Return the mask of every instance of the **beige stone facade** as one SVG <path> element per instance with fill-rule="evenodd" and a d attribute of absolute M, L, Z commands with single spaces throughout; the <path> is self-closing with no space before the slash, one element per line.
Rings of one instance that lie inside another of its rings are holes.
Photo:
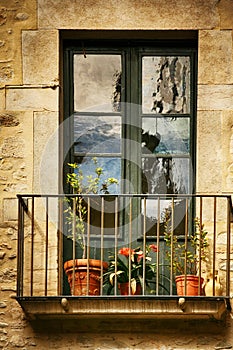
<path fill-rule="evenodd" d="M 197 112 L 197 193 L 224 194 L 233 192 L 233 0 L 118 0 L 0 0 L 0 6 L 0 254 L 0 349 L 8 350 L 53 349 L 168 349 L 214 349 L 221 342 L 223 349 L 233 346 L 233 323 L 229 313 L 223 322 L 212 320 L 203 321 L 162 319 L 141 321 L 126 324 L 126 320 L 102 321 L 103 330 L 96 326 L 94 321 L 77 321 L 70 334 L 66 334 L 66 327 L 60 328 L 50 324 L 51 328 L 37 327 L 26 319 L 23 311 L 14 298 L 16 291 L 17 245 L 17 193 L 39 193 L 41 188 L 38 177 L 45 144 L 49 138 L 54 146 L 50 164 L 53 176 L 47 176 L 54 194 L 58 191 L 59 174 L 58 170 L 59 158 L 58 139 L 53 136 L 58 127 L 61 112 L 60 97 L 62 93 L 62 84 L 60 64 L 61 56 L 58 31 L 65 30 L 108 30 L 141 30 L 159 31 L 168 30 L 198 30 L 198 87 Z M 35 242 L 39 246 L 44 237 L 38 231 Z M 56 233 L 54 229 L 53 249 L 56 257 Z M 56 269 L 56 260 L 51 259 L 50 270 Z M 117 332 L 113 332 L 118 322 L 123 326 Z M 56 282 L 57 276 L 51 273 L 51 279 Z M 43 271 L 43 265 L 34 268 Z M 40 261 L 40 249 L 38 248 L 38 261 Z"/>

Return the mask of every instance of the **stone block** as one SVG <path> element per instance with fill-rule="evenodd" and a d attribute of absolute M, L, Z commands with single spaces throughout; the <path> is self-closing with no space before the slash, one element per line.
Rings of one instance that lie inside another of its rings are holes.
<path fill-rule="evenodd" d="M 204 193 L 207 191 L 211 193 L 221 192 L 222 177 L 221 164 L 222 160 L 221 153 L 221 113 L 216 111 L 210 111 L 208 112 L 199 112 L 197 119 L 197 165 L 198 163 L 197 172 L 197 191 Z"/>
<path fill-rule="evenodd" d="M 222 129 L 221 131 L 222 135 L 221 139 L 222 143 L 222 167 L 223 177 L 222 190 L 226 193 L 230 193 L 232 192 L 233 184 L 233 111 L 226 111 L 222 113 Z"/>
<path fill-rule="evenodd" d="M 200 111 L 206 111 L 210 110 L 217 111 L 228 111 L 233 109 L 233 85 L 199 85 L 198 88 L 198 98 L 197 109 Z"/>
<path fill-rule="evenodd" d="M 22 61 L 21 56 L 22 58 L 21 49 L 21 33 L 20 29 L 16 28 L 12 29 L 9 25 L 8 28 L 3 31 L 3 28 L 1 28 L 0 37 L 0 53 L 3 54 L 3 59 L 0 55 L 0 87 L 4 87 L 6 85 L 22 84 Z"/>
<path fill-rule="evenodd" d="M 59 135 L 58 122 L 58 113 L 44 112 L 35 112 L 34 115 L 34 192 L 41 193 L 58 193 L 58 139 Z"/>
<path fill-rule="evenodd" d="M 59 53 L 58 42 L 59 38 L 58 35 L 58 31 L 45 31 L 42 30 L 38 31 L 24 31 L 22 37 L 23 66 L 23 84 L 57 84 L 58 80 L 59 68 Z"/>
<path fill-rule="evenodd" d="M 160 29 L 210 29 L 219 25 L 219 19 L 216 4 L 216 0 L 210 0 L 206 1 L 200 0 L 193 1 L 187 0 L 182 1 L 146 0 L 139 1 L 135 0 L 131 1 L 125 0 L 118 2 L 113 0 L 103 1 L 81 0 L 77 2 L 68 0 L 38 0 L 38 27 L 44 29 L 54 28 L 71 29 Z"/>
<path fill-rule="evenodd" d="M 24 149 L 25 143 L 22 137 L 10 136 L 12 137 L 6 137 L 0 147 L 0 157 L 5 158 L 10 158 L 8 157 L 15 158 L 23 158 L 24 154 Z"/>
<path fill-rule="evenodd" d="M 2 20 L 8 27 L 18 27 L 22 29 L 30 28 L 31 29 L 36 27 L 37 19 L 36 13 L 37 7 L 37 0 L 24 0 L 20 1 L 10 0 L 1 0 L 1 9 L 3 16 L 3 18 L 1 18 L 0 25 Z"/>
<path fill-rule="evenodd" d="M 233 62 L 232 39 L 232 32 L 228 30 L 223 31 L 215 30 L 209 31 L 200 31 L 199 36 L 199 47 L 198 70 L 198 80 L 199 84 L 233 84 Z"/>
<path fill-rule="evenodd" d="M 14 221 L 18 220 L 18 202 L 16 198 L 4 198 L 3 201 L 3 217 L 4 221 Z"/>
<path fill-rule="evenodd" d="M 32 88 L 24 87 L 9 87 L 6 91 L 6 109 L 26 111 L 27 110 L 31 110 L 35 111 L 42 110 L 58 111 L 58 89 L 54 89 L 49 87 L 45 88 L 39 87 L 30 87 Z"/>
<path fill-rule="evenodd" d="M 222 0 L 218 2 L 218 9 L 220 17 L 220 29 L 233 29 L 233 20 L 232 22 L 233 14 L 233 7 L 232 0 Z"/>
<path fill-rule="evenodd" d="M 0 110 L 4 109 L 5 107 L 5 90 L 4 89 L 0 89 Z"/>
<path fill-rule="evenodd" d="M 13 44 L 14 46 L 13 40 L 13 36 L 7 30 L 3 30 L 1 27 L 0 34 L 1 32 L 0 41 L 0 52 L 1 62 L 6 61 L 13 58 Z"/>

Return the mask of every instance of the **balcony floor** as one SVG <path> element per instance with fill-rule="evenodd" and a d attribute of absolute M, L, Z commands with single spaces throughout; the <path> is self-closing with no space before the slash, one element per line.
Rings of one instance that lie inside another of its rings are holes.
<path fill-rule="evenodd" d="M 110 318 L 128 318 L 133 319 L 173 317 L 184 318 L 201 318 L 210 317 L 220 321 L 229 307 L 228 299 L 221 297 L 180 297 L 176 296 L 154 297 L 137 297 L 133 296 L 127 297 L 90 297 L 58 296 L 56 297 L 18 297 L 16 298 L 29 320 L 58 319 L 101 318 L 99 319 Z"/>

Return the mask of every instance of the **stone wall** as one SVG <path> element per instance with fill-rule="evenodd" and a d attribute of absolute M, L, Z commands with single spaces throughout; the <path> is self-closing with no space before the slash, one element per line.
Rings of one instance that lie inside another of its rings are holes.
<path fill-rule="evenodd" d="M 147 328 L 140 322 L 114 334 L 114 324 L 110 327 L 108 321 L 102 322 L 105 330 L 95 329 L 90 333 L 87 327 L 79 332 L 80 324 L 67 335 L 62 328 L 50 324 L 51 328 L 35 327 L 25 319 L 24 313 L 14 298 L 16 291 L 17 219 L 17 208 L 16 193 L 39 193 L 41 188 L 39 173 L 43 156 L 45 141 L 54 138 L 55 145 L 47 178 L 51 183 L 52 192 L 56 192 L 58 187 L 58 142 L 54 134 L 59 122 L 59 92 L 61 80 L 59 74 L 59 30 L 71 29 L 146 30 L 199 30 L 198 82 L 197 151 L 197 190 L 201 193 L 232 193 L 233 183 L 233 52 L 232 48 L 233 10 L 233 0 L 169 0 L 123 0 L 119 1 L 107 0 L 1 0 L 0 5 L 0 205 L 0 349 L 87 349 L 213 349 L 221 342 L 223 349 L 233 344 L 232 322 L 229 315 L 223 323 L 212 320 L 207 322 L 185 321 L 170 321 L 165 323 L 161 320 L 146 323 Z"/>

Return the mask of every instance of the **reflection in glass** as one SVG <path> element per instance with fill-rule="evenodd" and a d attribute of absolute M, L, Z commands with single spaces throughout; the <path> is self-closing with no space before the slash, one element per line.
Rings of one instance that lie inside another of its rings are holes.
<path fill-rule="evenodd" d="M 142 109 L 143 113 L 177 113 L 181 114 L 190 112 L 190 58 L 181 56 L 146 56 L 142 58 Z"/>
<path fill-rule="evenodd" d="M 159 231 L 160 235 L 164 234 L 166 225 L 165 220 L 166 211 L 171 209 L 172 203 L 172 199 L 160 199 L 158 202 L 158 199 L 146 199 L 146 206 L 144 209 L 144 201 L 142 201 L 142 208 L 141 213 L 144 220 L 144 214 L 146 211 L 146 219 L 147 236 L 157 236 L 158 229 L 157 224 L 159 221 Z M 180 235 L 184 234 L 185 230 L 185 217 L 187 214 L 187 209 L 189 210 L 191 202 L 189 198 L 187 206 L 186 199 L 174 199 L 174 212 L 173 220 L 174 234 Z"/>
<path fill-rule="evenodd" d="M 164 117 L 166 118 L 143 118 L 142 123 L 142 150 L 143 154 L 150 153 L 175 154 L 188 154 L 190 150 L 190 118 L 179 118 L 173 119 Z"/>
<path fill-rule="evenodd" d="M 121 144 L 120 140 L 121 136 L 121 122 L 120 117 L 100 117 L 86 116 L 74 115 L 74 137 L 75 153 L 89 153 L 87 152 L 95 153 L 120 153 L 121 149 Z"/>
<path fill-rule="evenodd" d="M 121 55 L 103 55 L 87 54 L 84 58 L 84 54 L 74 54 L 74 110 L 77 111 L 93 111 L 112 112 L 119 111 L 119 103 L 121 99 Z"/>
<path fill-rule="evenodd" d="M 142 158 L 142 193 L 161 194 L 182 194 L 189 193 L 190 184 L 189 183 L 189 158 L 161 158 L 149 157 L 147 158 Z"/>
<path fill-rule="evenodd" d="M 97 161 L 97 166 L 95 165 L 91 157 L 77 157 L 76 161 L 79 165 L 79 169 L 83 172 L 84 178 L 84 184 L 85 186 L 85 181 L 87 181 L 87 176 L 91 176 L 96 177 L 96 175 L 95 171 L 96 167 L 100 167 L 103 169 L 103 173 L 100 178 L 100 184 L 101 184 L 108 178 L 114 178 L 118 180 L 119 184 L 117 185 L 114 184 L 109 187 L 109 193 L 111 194 L 115 194 L 120 192 L 120 186 L 121 164 L 121 158 L 95 157 Z"/>

